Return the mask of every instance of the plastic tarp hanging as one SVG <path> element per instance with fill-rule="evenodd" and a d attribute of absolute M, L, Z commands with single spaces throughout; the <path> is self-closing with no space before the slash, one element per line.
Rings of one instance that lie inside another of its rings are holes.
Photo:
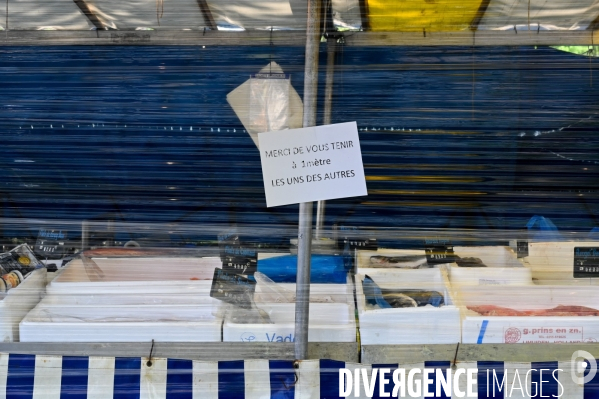
<path fill-rule="evenodd" d="M 263 132 L 297 128 L 302 127 L 303 107 L 301 99 L 280 66 L 276 62 L 272 62 L 259 72 L 227 95 L 227 100 L 258 148 L 257 133 Z"/>
<path fill-rule="evenodd" d="M 289 128 L 289 104 L 290 80 L 289 75 L 268 73 L 252 75 L 250 79 L 250 131 L 264 132 L 284 130 Z"/>
<path fill-rule="evenodd" d="M 461 1 L 447 0 L 432 1 L 428 0 L 410 0 L 399 2 L 392 0 L 368 0 L 370 28 L 374 31 L 440 31 L 454 31 L 467 29 L 477 13 L 481 4 L 481 0 L 465 0 Z"/>
<path fill-rule="evenodd" d="M 527 227 L 529 231 L 529 237 L 538 240 L 558 240 L 562 238 L 555 224 L 549 219 L 538 215 L 536 215 L 531 218 L 527 224 Z"/>

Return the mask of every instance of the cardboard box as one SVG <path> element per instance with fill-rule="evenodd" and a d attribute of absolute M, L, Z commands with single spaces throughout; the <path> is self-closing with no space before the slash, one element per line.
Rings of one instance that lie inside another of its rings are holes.
<path fill-rule="evenodd" d="M 360 337 L 362 345 L 393 344 L 454 344 L 460 342 L 460 316 L 459 309 L 455 306 L 442 269 L 431 268 L 427 269 L 406 270 L 400 269 L 361 269 L 361 274 L 356 275 L 356 297 L 358 309 Z M 427 306 L 423 307 L 382 309 L 373 308 L 366 304 L 362 283 L 365 273 L 369 276 L 383 289 L 418 289 L 438 291 L 444 295 L 445 306 L 440 307 Z"/>

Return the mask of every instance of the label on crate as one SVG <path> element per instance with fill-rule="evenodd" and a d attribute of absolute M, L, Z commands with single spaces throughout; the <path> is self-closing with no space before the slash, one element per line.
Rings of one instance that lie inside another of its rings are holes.
<path fill-rule="evenodd" d="M 333 227 L 338 250 L 339 249 L 353 251 L 354 249 L 367 250 L 372 250 L 376 251 L 378 248 L 378 244 L 377 239 L 365 237 L 364 232 L 361 232 L 357 226 L 342 226 L 334 225 Z"/>
<path fill-rule="evenodd" d="M 574 278 L 582 278 L 599 277 L 599 247 L 574 247 Z"/>
<path fill-rule="evenodd" d="M 526 240 L 517 240 L 516 244 L 516 248 L 517 258 L 523 258 L 528 256 L 529 255 L 528 248 L 528 241 Z"/>
<path fill-rule="evenodd" d="M 217 236 L 220 253 L 221 260 L 224 261 L 226 255 L 225 252 L 225 248 L 228 246 L 237 246 L 240 244 L 239 240 L 239 236 L 238 232 L 236 228 L 232 228 L 222 233 Z"/>
<path fill-rule="evenodd" d="M 223 270 L 227 272 L 235 273 L 245 275 L 253 275 L 257 270 L 257 259 L 253 258 L 233 256 L 226 256 L 223 262 Z"/>
<path fill-rule="evenodd" d="M 34 252 L 42 258 L 60 258 L 64 255 L 66 250 L 65 243 L 67 239 L 67 231 L 56 229 L 41 229 L 38 234 L 36 243 L 34 247 Z"/>
<path fill-rule="evenodd" d="M 257 252 L 256 248 L 244 246 L 238 243 L 236 244 L 224 245 L 221 249 L 223 270 L 229 272 L 248 275 L 254 273 L 257 269 Z"/>
<path fill-rule="evenodd" d="M 343 249 L 344 248 L 348 247 L 350 251 L 355 249 L 376 251 L 378 248 L 378 244 L 376 238 L 360 238 L 344 237 L 341 245 Z"/>
<path fill-rule="evenodd" d="M 453 250 L 453 246 L 444 246 L 436 245 L 434 246 L 428 246 L 425 248 L 425 252 L 428 264 L 442 264 L 455 262 L 456 256 Z"/>
<path fill-rule="evenodd" d="M 244 308 L 251 308 L 252 300 L 255 290 L 256 282 L 238 274 L 230 273 L 218 268 L 216 268 L 214 272 L 210 294 L 210 297 Z"/>
<path fill-rule="evenodd" d="M 503 342 L 508 344 L 515 343 L 579 343 L 584 342 L 583 331 L 583 327 L 557 327 L 519 326 L 517 327 L 509 327 L 504 329 Z"/>

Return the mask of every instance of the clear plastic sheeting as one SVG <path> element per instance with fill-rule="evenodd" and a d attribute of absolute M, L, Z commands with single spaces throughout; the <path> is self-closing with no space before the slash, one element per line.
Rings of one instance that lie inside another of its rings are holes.
<path fill-rule="evenodd" d="M 599 336 L 599 307 L 595 299 L 599 276 L 599 241 L 583 234 L 563 232 L 558 240 L 543 241 L 541 235 L 526 230 L 386 229 L 382 228 L 321 230 L 322 238 L 334 244 L 317 248 L 313 255 L 318 276 L 310 285 L 309 341 L 382 345 L 416 345 L 502 343 L 593 343 Z M 295 343 L 295 286 L 294 282 L 296 270 L 285 266 L 291 252 L 294 229 L 281 226 L 256 226 L 187 225 L 176 227 L 161 224 L 145 225 L 145 229 L 161 230 L 168 228 L 175 234 L 192 237 L 200 229 L 214 239 L 182 247 L 141 247 L 107 246 L 89 239 L 104 223 L 87 223 L 80 240 L 53 244 L 44 240 L 45 247 L 33 246 L 33 252 L 46 267 L 35 270 L 1 300 L 0 324 L 6 341 L 57 343 L 96 342 L 282 343 Z M 63 236 L 66 230 L 76 238 L 78 225 L 63 221 L 61 231 L 44 228 L 44 239 Z M 50 259 L 43 255 L 49 244 L 67 246 L 60 256 Z M 144 226 L 114 222 L 111 226 L 112 235 Z M 247 272 L 236 271 L 237 265 L 247 264 L 249 255 L 257 260 L 254 266 L 243 266 Z M 51 262 L 58 270 L 47 273 Z M 82 242 L 92 248 L 81 251 Z"/>
<path fill-rule="evenodd" d="M 259 147 L 257 134 L 263 132 L 284 130 L 302 127 L 303 109 L 302 101 L 295 89 L 291 84 L 290 76 L 284 72 L 280 65 L 273 61 L 264 67 L 256 74 L 226 95 L 227 101 L 249 134 L 255 145 Z"/>
<path fill-rule="evenodd" d="M 207 24 L 204 19 L 201 9 L 196 0 L 179 0 L 172 2 L 161 0 L 136 0 L 123 2 L 116 0 L 90 0 L 85 2 L 91 11 L 104 25 L 106 29 L 120 29 L 127 30 L 141 28 L 174 30 L 189 29 L 203 29 Z"/>
<path fill-rule="evenodd" d="M 284 130 L 289 129 L 290 103 L 290 82 L 288 77 L 284 75 L 262 74 L 257 74 L 250 77 L 250 110 L 249 131 L 257 133 Z"/>
<path fill-rule="evenodd" d="M 599 0 L 576 0 L 556 1 L 534 0 L 491 0 L 478 27 L 482 29 L 510 30 L 515 29 L 522 31 L 533 30 L 585 30 L 599 15 Z"/>
<path fill-rule="evenodd" d="M 237 0 L 182 0 L 175 2 L 160 0 L 138 0 L 123 2 L 112 0 L 54 0 L 48 1 L 26 0 L 8 1 L 8 20 L 5 7 L 0 7 L 0 27 L 11 30 L 87 30 L 91 28 L 116 30 L 164 30 L 171 31 L 212 29 L 225 31 L 306 30 L 307 3 L 300 0 L 267 0 L 259 1 Z M 596 0 L 556 1 L 534 0 L 407 0 L 400 3 L 386 0 L 370 0 L 361 6 L 358 0 L 334 0 L 323 8 L 329 25 L 335 31 L 353 31 L 362 30 L 408 32 L 451 32 L 471 29 L 492 30 L 547 30 L 556 31 L 593 29 L 592 25 L 599 14 L 599 4 Z"/>
<path fill-rule="evenodd" d="M 12 47 L 2 49 L 0 136 L 0 242 L 3 254 L 26 243 L 43 265 L 6 293 L 0 314 L 5 348 L 61 351 L 66 356 L 56 370 L 74 360 L 77 348 L 119 358 L 150 357 L 152 342 L 164 351 L 154 365 L 127 369 L 172 376 L 166 357 L 192 360 L 210 353 L 212 360 L 237 360 L 235 367 L 248 372 L 241 389 L 260 380 L 250 377 L 282 359 L 293 366 L 297 301 L 298 205 L 266 208 L 259 151 L 249 134 L 251 75 L 263 71 L 290 74 L 289 98 L 274 105 L 289 107 L 288 127 L 300 114 L 304 82 L 305 47 L 197 46 Z M 597 65 L 593 58 L 544 47 L 347 47 L 337 41 L 330 118 L 333 123 L 356 121 L 368 195 L 327 201 L 321 229 L 312 235 L 308 333 L 310 356 L 362 359 L 369 350 L 381 356 L 418 350 L 417 363 L 442 350 L 447 367 L 464 352 L 494 361 L 500 344 L 520 345 L 505 350 L 532 362 L 527 342 L 545 342 L 542 360 L 561 361 L 569 345 L 592 345 L 597 338 L 599 266 L 599 168 Z M 321 47 L 316 124 L 323 124 L 326 80 L 325 55 L 328 45 Z M 292 366 L 284 380 L 289 390 L 298 385 Z M 238 93 L 243 115 L 230 99 Z"/>
<path fill-rule="evenodd" d="M 7 2 L 0 7 L 0 24 L 4 29 L 15 30 L 88 30 L 94 28 L 94 26 L 73 0 L 51 0 L 39 2 L 32 0 L 14 0 Z"/>
<path fill-rule="evenodd" d="M 243 29 L 305 29 L 306 4 L 297 0 L 265 0 L 259 1 L 239 0 L 229 1 L 209 0 L 208 3 L 210 10 L 216 23 L 220 29 L 226 29 L 232 27 L 237 27 Z"/>
<path fill-rule="evenodd" d="M 362 18 L 360 8 L 360 4 L 358 0 L 331 0 L 332 14 L 332 19 L 335 27 L 339 30 L 360 30 L 363 28 L 362 23 Z"/>

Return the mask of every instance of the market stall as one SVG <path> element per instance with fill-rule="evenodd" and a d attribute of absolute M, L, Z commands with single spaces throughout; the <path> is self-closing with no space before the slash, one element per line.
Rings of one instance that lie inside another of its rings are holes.
<path fill-rule="evenodd" d="M 496 397 L 489 372 L 508 378 L 504 391 L 518 389 L 524 397 L 550 377 L 545 394 L 583 399 L 597 397 L 597 297 L 599 242 L 592 232 L 597 216 L 597 91 L 593 88 L 599 7 L 596 1 L 547 5 L 540 1 L 407 2 L 402 7 L 383 1 L 184 2 L 177 5 L 143 1 L 133 10 L 128 3 L 56 0 L 40 9 L 28 2 L 10 2 L 0 13 L 6 85 L 2 171 L 6 171 L 2 214 L 3 252 L 28 250 L 6 259 L 0 314 L 5 339 L 0 347 L 0 394 L 39 397 L 339 397 L 361 385 L 365 395 L 385 397 L 380 373 L 462 370 L 465 377 L 453 387 L 474 390 L 476 397 Z M 563 53 L 546 45 L 586 45 L 585 59 Z M 41 53 L 47 63 L 39 75 L 23 73 Z M 310 169 L 308 174 L 291 176 L 297 167 Z M 184 49 L 160 45 L 190 45 Z"/>

